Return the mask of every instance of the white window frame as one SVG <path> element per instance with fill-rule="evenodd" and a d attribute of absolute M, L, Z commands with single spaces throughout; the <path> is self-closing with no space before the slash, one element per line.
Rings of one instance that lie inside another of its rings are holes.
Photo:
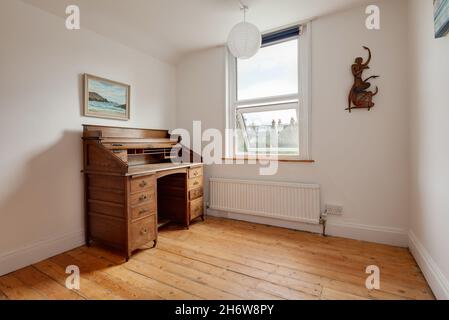
<path fill-rule="evenodd" d="M 226 98 L 226 104 L 227 108 L 226 117 L 226 128 L 231 129 L 237 129 L 237 123 L 236 122 L 238 109 L 248 108 L 251 109 L 266 110 L 285 109 L 280 106 L 288 104 L 288 109 L 297 108 L 299 131 L 299 156 L 295 156 L 279 155 L 278 160 L 312 160 L 311 155 L 311 140 L 310 127 L 311 103 L 311 23 L 301 24 L 301 31 L 298 40 L 298 94 L 237 101 L 237 60 L 226 47 L 226 89 L 227 93 Z M 226 158 L 240 158 L 248 156 L 244 154 L 237 154 L 233 147 L 229 147 L 235 145 L 229 142 L 233 137 L 226 135 Z M 293 108 L 292 103 L 296 104 Z"/>

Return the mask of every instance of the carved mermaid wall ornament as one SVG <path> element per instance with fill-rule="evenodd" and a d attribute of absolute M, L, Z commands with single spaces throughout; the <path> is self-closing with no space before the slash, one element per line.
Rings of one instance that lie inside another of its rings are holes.
<path fill-rule="evenodd" d="M 352 111 L 352 109 L 364 108 L 369 110 L 375 106 L 375 103 L 372 101 L 374 96 L 378 94 L 379 90 L 377 86 L 374 91 L 367 91 L 371 86 L 369 80 L 375 79 L 380 76 L 371 76 L 365 79 L 362 78 L 364 70 L 370 69 L 369 64 L 371 61 L 372 56 L 370 48 L 364 46 L 363 48 L 368 51 L 369 56 L 367 61 L 365 63 L 362 57 L 356 57 L 355 62 L 351 67 L 354 78 L 354 83 L 349 94 L 348 101 L 348 107 L 346 110 Z"/>

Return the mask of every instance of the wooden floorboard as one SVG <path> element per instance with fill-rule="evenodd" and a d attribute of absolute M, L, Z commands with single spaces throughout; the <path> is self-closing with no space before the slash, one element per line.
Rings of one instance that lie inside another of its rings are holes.
<path fill-rule="evenodd" d="M 47 298 L 41 294 L 34 288 L 28 286 L 16 277 L 15 274 L 10 274 L 0 278 L 0 289 L 9 299 L 14 300 L 41 300 Z"/>
<path fill-rule="evenodd" d="M 34 289 L 40 293 L 46 298 L 54 300 L 80 300 L 84 298 L 75 291 L 63 290 L 66 288 L 61 284 L 54 281 L 45 274 L 41 272 L 37 269 L 32 266 L 18 271 L 13 274 L 27 286 Z"/>
<path fill-rule="evenodd" d="M 378 265 L 381 269 L 384 281 L 386 291 L 395 294 L 401 293 L 408 298 L 425 298 L 427 293 L 415 289 L 417 284 L 417 286 L 425 284 L 416 265 L 412 263 L 408 266 L 393 266 L 384 263 L 380 264 L 374 262 L 370 259 L 365 259 L 365 264 L 361 261 L 357 261 L 358 256 L 349 256 L 342 260 L 333 257 L 329 257 L 324 254 L 311 254 L 299 249 L 293 252 L 283 250 L 278 246 L 273 250 L 267 250 L 266 246 L 262 245 L 248 243 L 241 239 L 236 240 L 217 237 L 216 235 L 198 236 L 193 232 L 186 235 L 182 236 L 182 241 L 178 241 L 177 246 L 181 245 L 199 248 L 203 252 L 208 252 L 212 254 L 215 250 L 225 249 L 227 258 L 229 259 L 240 260 L 251 258 L 251 265 L 254 267 L 264 267 L 268 272 L 279 266 L 317 274 L 323 276 L 329 276 L 343 280 L 359 283 L 363 285 L 365 282 L 365 273 L 361 274 L 359 270 L 365 270 L 366 266 L 373 264 Z M 177 231 L 163 236 L 173 239 L 178 239 Z M 354 241 L 354 245 L 358 244 Z M 220 243 L 217 247 L 216 243 Z"/>
<path fill-rule="evenodd" d="M 8 300 L 8 298 L 0 289 L 0 301 L 3 300 Z"/>
<path fill-rule="evenodd" d="M 172 226 L 160 231 L 157 249 L 143 248 L 127 262 L 120 255 L 100 247 L 81 247 L 54 257 L 0 278 L 0 300 L 11 299 L 91 299 L 105 300 L 110 299 L 170 299 L 179 300 L 194 299 L 237 300 L 241 299 L 264 300 L 289 299 L 293 300 L 310 299 L 334 300 L 339 299 L 359 300 L 368 299 L 435 299 L 415 261 L 407 249 L 333 237 L 322 237 L 318 235 L 237 221 L 209 218 L 206 222 L 193 224 L 189 231 Z M 377 265 L 381 271 L 381 290 L 369 290 L 365 288 L 366 267 L 370 265 Z M 66 267 L 70 265 L 79 266 L 81 273 L 80 290 L 68 290 L 65 286 L 67 276 Z"/>
<path fill-rule="evenodd" d="M 117 279 L 123 280 L 125 282 L 132 288 L 152 292 L 161 298 L 158 299 L 181 300 L 186 300 L 184 299 L 195 300 L 200 299 L 200 297 L 181 290 L 177 288 L 165 284 L 147 277 L 137 272 L 132 271 L 127 268 L 126 264 L 122 264 L 123 258 L 109 253 L 101 249 L 83 247 L 69 252 L 68 254 L 83 260 L 92 265 L 96 265 L 98 269 Z"/>

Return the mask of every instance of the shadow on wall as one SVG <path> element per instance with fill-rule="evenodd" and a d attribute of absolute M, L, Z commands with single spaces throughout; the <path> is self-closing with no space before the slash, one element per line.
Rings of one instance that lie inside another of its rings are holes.
<path fill-rule="evenodd" d="M 47 149 L 39 151 L 39 154 L 29 159 L 23 169 L 9 181 L 3 181 L 2 183 L 10 184 L 11 190 L 0 203 L 0 254 L 26 246 L 31 245 L 43 240 L 54 239 L 83 230 L 83 180 L 81 172 L 82 166 L 82 152 L 81 131 L 65 131 L 61 139 Z"/>

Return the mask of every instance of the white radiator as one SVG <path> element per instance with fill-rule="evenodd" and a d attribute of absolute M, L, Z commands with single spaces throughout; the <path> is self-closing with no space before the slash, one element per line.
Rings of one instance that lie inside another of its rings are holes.
<path fill-rule="evenodd" d="M 258 181 L 249 181 L 222 179 L 211 178 L 210 181 L 210 208 L 214 210 L 253 215 L 274 218 L 291 221 L 308 223 L 319 224 L 320 220 L 320 189 L 319 185 L 311 184 L 287 183 Z"/>

